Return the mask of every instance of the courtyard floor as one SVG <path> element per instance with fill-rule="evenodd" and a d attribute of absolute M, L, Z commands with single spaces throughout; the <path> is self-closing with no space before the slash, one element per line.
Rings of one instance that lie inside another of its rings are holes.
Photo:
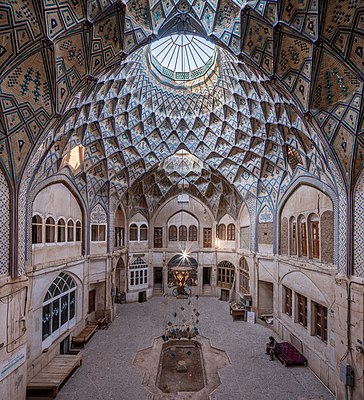
<path fill-rule="evenodd" d="M 209 397 L 214 400 L 330 400 L 335 398 L 320 382 L 308 367 L 285 367 L 276 359 L 271 362 L 265 352 L 265 344 L 272 332 L 268 327 L 243 321 L 233 321 L 229 313 L 229 304 L 212 297 L 193 298 L 191 304 L 171 297 L 155 297 L 144 303 L 116 304 L 117 316 L 108 329 L 97 331 L 85 348 L 83 355 L 83 363 L 68 380 L 57 396 L 57 400 L 104 400 L 108 399 L 121 400 L 152 400 L 152 396 L 142 384 L 143 372 L 133 365 L 136 354 L 139 350 L 152 346 L 153 339 L 162 335 L 168 322 L 180 323 L 193 318 L 198 320 L 200 334 L 210 339 L 211 345 L 220 348 L 226 352 L 231 364 L 220 370 L 221 384 Z M 278 339 L 277 334 L 272 334 Z"/>

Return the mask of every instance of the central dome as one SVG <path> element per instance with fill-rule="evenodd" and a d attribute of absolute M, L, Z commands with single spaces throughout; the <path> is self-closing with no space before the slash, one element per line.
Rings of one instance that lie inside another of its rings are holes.
<path fill-rule="evenodd" d="M 214 64 L 216 52 L 214 45 L 199 37 L 192 35 L 182 34 L 178 34 L 163 38 L 155 42 L 151 45 L 150 52 L 151 63 L 157 70 L 161 74 L 165 77 L 177 81 L 190 81 L 204 76 Z"/>

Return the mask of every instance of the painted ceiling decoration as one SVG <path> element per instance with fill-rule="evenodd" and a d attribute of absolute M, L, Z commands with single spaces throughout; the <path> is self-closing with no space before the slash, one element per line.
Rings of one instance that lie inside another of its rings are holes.
<path fill-rule="evenodd" d="M 269 198 L 272 207 L 295 173 L 313 175 L 329 183 L 333 180 L 329 166 L 331 157 L 336 161 L 347 184 L 352 184 L 362 169 L 364 124 L 362 101 L 364 73 L 364 4 L 358 0 L 343 1 L 295 0 L 129 0 L 76 0 L 70 1 L 0 0 L 0 162 L 10 181 L 17 187 L 26 166 L 36 149 L 41 149 L 44 160 L 36 179 L 57 173 L 66 154 L 81 143 L 84 147 L 84 171 L 71 176 L 90 203 L 96 197 L 114 194 L 121 198 L 146 172 L 159 170 L 164 160 L 183 148 L 203 162 L 205 171 L 219 174 L 243 197 Z M 178 33 L 196 34 L 217 45 L 219 59 L 213 73 L 206 79 L 179 87 L 161 80 L 145 60 L 150 42 Z M 293 170 L 288 159 L 288 154 L 301 157 Z"/>
<path fill-rule="evenodd" d="M 281 186 L 287 184 L 293 174 L 309 173 L 323 181 L 331 180 L 323 150 L 316 135 L 308 130 L 305 122 L 298 114 L 293 104 L 286 98 L 271 89 L 267 79 L 255 72 L 225 50 L 219 50 L 214 75 L 204 80 L 189 81 L 184 88 L 170 86 L 170 80 L 165 84 L 155 77 L 152 67 L 147 62 L 150 49 L 148 45 L 132 53 L 121 65 L 115 66 L 97 82 L 93 91 L 88 95 L 81 95 L 73 105 L 77 112 L 67 119 L 53 136 L 54 143 L 48 151 L 42 167 L 38 172 L 38 179 L 42 180 L 57 172 L 57 166 L 62 166 L 61 160 L 76 146 L 84 145 L 84 171 L 73 178 L 78 182 L 87 179 L 88 199 L 91 203 L 95 195 L 101 196 L 107 192 L 121 197 L 126 190 L 161 164 L 166 157 L 172 157 L 179 149 L 185 149 L 212 169 L 217 171 L 245 198 L 248 194 L 258 197 L 268 197 L 273 205 L 278 198 Z M 294 168 L 289 168 L 286 155 L 288 150 L 295 151 L 300 160 Z"/>
<path fill-rule="evenodd" d="M 216 219 L 219 219 L 228 212 L 233 218 L 237 218 L 242 204 L 241 198 L 238 192 L 222 176 L 219 172 L 213 169 L 185 150 L 180 150 L 173 155 L 169 156 L 149 173 L 143 175 L 142 179 L 136 181 L 131 187 L 128 193 L 128 200 L 124 199 L 124 204 L 128 206 L 128 211 L 134 214 L 140 212 L 147 217 L 152 215 L 158 208 L 162 204 L 167 200 L 172 197 L 187 193 L 201 200 L 204 204 L 208 206 Z"/>

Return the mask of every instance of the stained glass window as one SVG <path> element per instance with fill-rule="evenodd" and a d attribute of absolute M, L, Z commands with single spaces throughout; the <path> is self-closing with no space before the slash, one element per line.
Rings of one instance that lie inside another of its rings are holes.
<path fill-rule="evenodd" d="M 61 273 L 53 282 L 49 288 L 43 302 L 42 333 L 42 340 L 51 339 L 48 343 L 48 340 L 46 346 L 51 344 L 52 340 L 56 339 L 61 333 L 60 328 L 65 327 L 66 330 L 68 326 L 67 323 L 74 323 L 75 311 L 75 299 L 76 285 L 73 279 L 67 274 Z"/>

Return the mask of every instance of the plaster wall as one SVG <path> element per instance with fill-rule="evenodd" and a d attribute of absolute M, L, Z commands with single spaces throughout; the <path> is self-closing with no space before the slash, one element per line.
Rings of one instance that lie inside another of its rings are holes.
<path fill-rule="evenodd" d="M 287 261 L 278 261 L 277 266 L 278 279 L 276 280 L 274 300 L 275 304 L 275 326 L 283 339 L 291 342 L 305 355 L 308 360 L 310 367 L 329 388 L 334 391 L 335 387 L 335 314 L 334 310 L 335 294 L 334 282 L 335 270 L 333 269 L 314 268 L 312 264 L 306 263 L 297 264 Z M 313 307 L 312 302 L 319 303 L 327 308 L 328 333 L 327 344 L 314 334 L 313 315 Z M 297 292 L 307 298 L 307 328 L 296 322 L 298 317 L 297 304 Z M 292 297 L 292 317 L 283 312 L 284 294 L 284 290 L 283 286 L 290 288 L 293 292 Z"/>
<path fill-rule="evenodd" d="M 260 258 L 259 256 L 258 261 L 258 279 L 263 281 L 270 282 L 275 282 L 276 280 L 276 264 L 274 258 Z"/>
<path fill-rule="evenodd" d="M 238 241 L 239 245 L 238 247 L 242 249 L 249 250 L 250 248 L 250 230 L 251 220 L 248 208 L 245 206 L 243 206 L 239 215 L 237 228 L 236 229 L 237 236 L 236 237 Z"/>
<path fill-rule="evenodd" d="M 170 251 L 181 251 L 181 247 L 182 243 L 188 247 L 192 252 L 202 247 L 201 236 L 201 229 L 199 221 L 195 216 L 187 212 L 183 211 L 175 214 L 170 217 L 167 221 L 167 225 L 165 231 L 166 245 L 165 247 Z M 184 224 L 187 228 L 187 241 L 183 242 L 179 241 L 179 227 Z M 194 224 L 197 228 L 197 241 L 189 241 L 189 227 Z M 177 241 L 169 241 L 169 227 L 173 225 L 177 226 Z"/>
<path fill-rule="evenodd" d="M 216 265 L 217 263 L 217 252 L 211 249 L 211 250 L 200 251 L 199 254 L 199 262 L 200 264 L 205 266 L 212 265 Z"/>
<path fill-rule="evenodd" d="M 334 286 L 336 300 L 335 307 L 335 362 L 336 367 L 335 374 L 339 377 L 340 364 L 349 365 L 354 369 L 354 387 L 348 387 L 347 390 L 351 395 L 351 399 L 360 399 L 364 398 L 364 383 L 362 378 L 364 369 L 364 354 L 358 350 L 360 343 L 364 344 L 364 282 L 362 278 L 344 276 L 342 273 L 336 276 L 336 283 Z M 345 385 L 337 378 L 336 385 L 336 393 L 338 399 L 344 399 L 346 391 Z"/>
<path fill-rule="evenodd" d="M 266 254 L 272 254 L 273 252 L 273 223 L 271 222 L 260 222 L 258 225 L 258 247 L 259 253 Z"/>
<path fill-rule="evenodd" d="M 297 216 L 304 211 L 310 213 L 322 213 L 327 210 L 333 210 L 333 205 L 331 199 L 325 194 L 319 190 L 313 187 L 306 185 L 301 185 L 296 189 L 288 199 L 284 205 L 282 210 L 281 217 L 285 217 L 289 220 L 290 216 Z"/>
<path fill-rule="evenodd" d="M 258 303 L 259 315 L 270 314 L 274 313 L 273 312 L 273 283 L 264 281 L 259 279 L 258 284 Z"/>
<path fill-rule="evenodd" d="M 128 223 L 128 228 L 129 226 L 128 232 L 127 243 L 129 243 L 129 249 L 130 253 L 135 252 L 139 253 L 148 252 L 149 246 L 149 240 L 151 239 L 152 231 L 147 220 L 142 214 L 138 213 L 133 216 L 132 217 Z M 138 228 L 138 240 L 134 241 L 130 241 L 130 227 L 132 224 L 136 224 Z M 146 225 L 148 227 L 147 238 L 146 240 L 140 240 L 140 228 L 142 225 Z"/>
<path fill-rule="evenodd" d="M 107 253 L 107 242 L 106 240 L 104 241 L 95 242 L 97 241 L 91 241 L 90 246 L 90 255 L 103 255 Z M 106 226 L 106 238 L 108 234 L 108 226 Z M 91 236 L 91 231 L 90 233 L 90 238 Z"/>
<path fill-rule="evenodd" d="M 28 285 L 28 281 L 25 277 L 15 280 L 8 277 L 3 277 L 0 281 L 0 291 L 1 295 L 0 308 L 0 314 L 2 323 L 0 325 L 0 364 L 7 362 L 20 351 L 25 351 L 25 357 L 18 365 L 16 369 L 7 376 L 0 380 L 0 398 L 15 400 L 24 400 L 27 380 L 27 365 L 26 361 L 27 355 L 27 342 L 30 338 L 29 327 L 29 320 L 24 318 L 28 305 L 27 301 Z"/>
<path fill-rule="evenodd" d="M 219 250 L 220 249 L 228 249 L 235 250 L 237 246 L 238 232 L 238 227 L 235 220 L 229 214 L 225 214 L 220 220 L 217 225 L 224 224 L 225 224 L 226 228 L 226 239 L 227 237 L 227 228 L 229 224 L 234 224 L 235 230 L 235 240 L 221 240 L 221 238 L 220 237 L 217 241 Z"/>
<path fill-rule="evenodd" d="M 250 226 L 251 222 L 250 220 L 250 216 L 248 208 L 245 206 L 243 206 L 240 213 L 238 222 L 240 227 Z"/>
<path fill-rule="evenodd" d="M 84 304 L 84 293 L 86 289 L 85 280 L 85 261 L 80 261 L 67 266 L 63 264 L 56 267 L 51 267 L 35 273 L 31 276 L 30 283 L 32 288 L 30 301 L 29 316 L 29 330 L 32 338 L 31 345 L 27 347 L 29 352 L 28 363 L 28 379 L 38 373 L 55 355 L 59 354 L 59 343 L 66 337 L 73 334 L 78 330 L 87 314 Z M 44 299 L 48 289 L 54 280 L 61 272 L 69 274 L 74 280 L 77 286 L 76 295 L 76 312 L 75 323 L 63 325 L 56 333 L 52 335 L 52 345 L 46 347 L 46 352 L 42 353 L 45 348 L 42 339 L 42 312 Z"/>
<path fill-rule="evenodd" d="M 108 271 L 107 270 L 107 262 L 106 258 L 97 258 L 95 259 L 90 259 L 89 276 L 89 282 L 92 283 L 97 283 L 106 280 Z"/>
<path fill-rule="evenodd" d="M 54 214 L 59 217 L 62 216 L 67 220 L 70 218 L 81 220 L 82 218 L 82 211 L 76 199 L 67 187 L 61 183 L 56 183 L 48 186 L 39 192 L 34 201 L 33 206 L 33 212 L 39 213 L 44 216 L 46 210 L 47 214 Z"/>
<path fill-rule="evenodd" d="M 198 221 L 198 242 L 202 244 L 203 234 L 203 227 L 213 227 L 213 218 L 210 211 L 203 203 L 191 196 L 189 196 L 189 203 L 177 203 L 177 197 L 174 197 L 168 200 L 158 209 L 151 221 L 151 225 L 153 226 L 163 227 L 163 243 L 167 243 L 168 235 L 168 226 L 173 224 L 171 219 L 176 215 L 176 211 L 183 211 L 184 217 L 191 216 Z M 180 217 L 176 219 L 175 224 L 177 226 L 181 225 L 181 219 Z M 213 228 L 213 233 L 212 238 L 216 237 L 216 232 Z M 185 226 L 188 223 L 183 219 Z"/>
<path fill-rule="evenodd" d="M 33 214 L 41 216 L 43 223 L 43 231 L 42 233 L 43 243 L 35 244 L 32 245 L 33 251 L 33 265 L 48 263 L 54 261 L 63 259 L 74 258 L 80 256 L 82 251 L 82 246 L 81 242 L 73 242 L 45 243 L 45 221 L 47 217 L 52 217 L 56 223 L 58 219 L 62 217 L 67 223 L 71 218 L 76 224 L 76 221 L 82 221 L 82 211 L 76 199 L 67 187 L 61 183 L 57 183 L 48 186 L 39 192 L 36 197 L 33 204 Z M 57 239 L 57 226 L 55 229 Z M 66 236 L 67 234 L 67 226 L 66 228 Z"/>

